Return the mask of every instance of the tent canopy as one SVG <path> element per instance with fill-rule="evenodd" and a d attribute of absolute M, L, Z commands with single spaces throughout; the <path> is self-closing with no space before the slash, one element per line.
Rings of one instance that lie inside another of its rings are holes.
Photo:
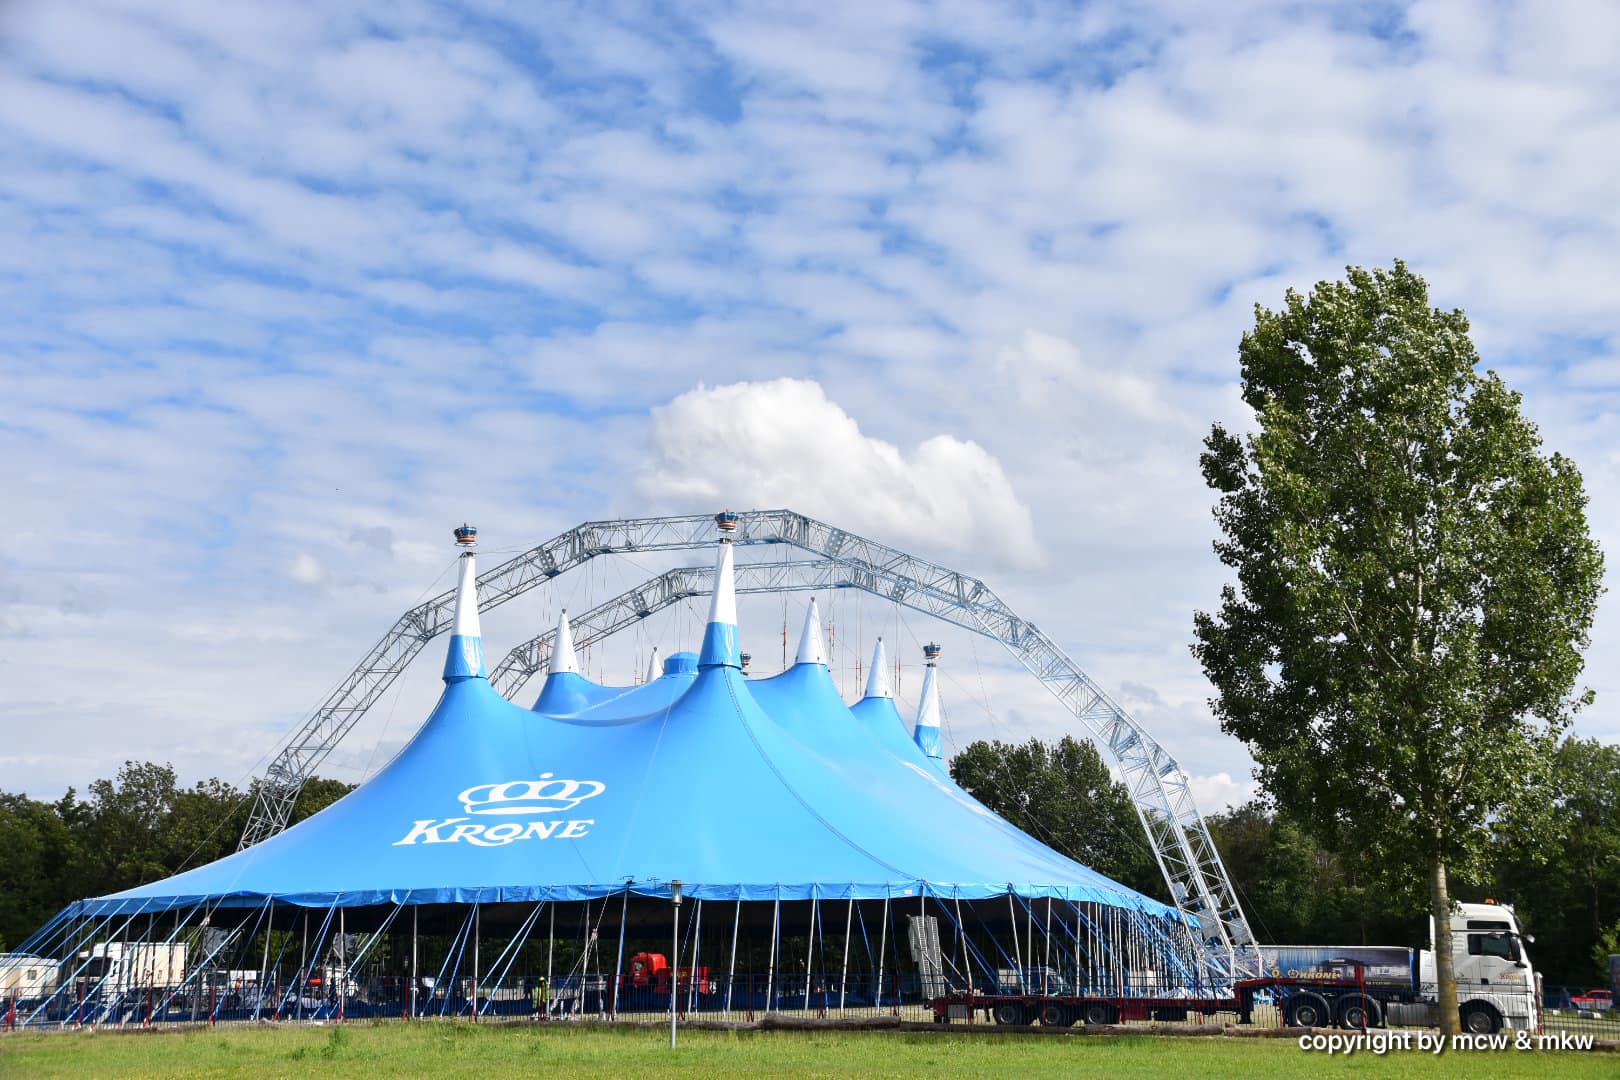
<path fill-rule="evenodd" d="M 1101 903 L 1174 918 L 1175 911 L 1062 856 L 993 814 L 952 781 L 938 760 L 913 740 L 879 676 L 853 709 L 842 701 L 824 662 L 818 618 L 807 616 L 799 663 L 771 679 L 749 680 L 740 669 L 730 544 L 722 542 L 711 612 L 700 654 L 678 653 L 666 659 L 661 677 L 635 688 L 602 687 L 580 674 L 564 622 L 547 681 L 532 710 L 510 703 L 490 686 L 484 670 L 472 554 L 463 554 L 455 628 L 448 649 L 443 696 L 411 742 L 377 775 L 331 807 L 253 847 L 173 877 L 75 905 L 82 915 L 161 911 L 203 903 L 253 907 L 269 901 L 307 906 L 584 900 L 625 892 L 666 897 L 677 880 L 688 896 L 715 899 L 870 899 L 927 896 L 973 900 L 1010 894 Z"/>

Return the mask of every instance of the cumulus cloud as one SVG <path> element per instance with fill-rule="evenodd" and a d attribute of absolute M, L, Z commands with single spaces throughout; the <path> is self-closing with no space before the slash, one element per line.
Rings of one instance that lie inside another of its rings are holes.
<path fill-rule="evenodd" d="M 692 389 L 652 411 L 651 464 L 640 488 L 649 498 L 691 504 L 793 509 L 897 544 L 917 544 L 927 549 L 974 553 L 1018 567 L 1038 566 L 1043 561 L 1028 508 L 1015 493 L 999 461 L 978 444 L 941 433 L 925 439 L 909 452 L 869 434 L 813 380 L 785 378 Z"/>

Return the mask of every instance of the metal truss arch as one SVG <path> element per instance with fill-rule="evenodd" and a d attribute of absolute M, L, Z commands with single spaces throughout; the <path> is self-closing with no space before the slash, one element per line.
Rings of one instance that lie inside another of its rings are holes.
<path fill-rule="evenodd" d="M 736 544 L 788 544 L 820 557 L 806 562 L 738 563 L 738 592 L 771 592 L 851 586 L 995 638 L 1067 708 L 1120 771 L 1176 905 L 1197 931 L 1213 969 L 1228 978 L 1260 973 L 1253 935 L 1190 789 L 1189 779 L 1174 758 L 1034 624 L 1018 616 L 978 579 L 787 510 L 742 512 L 734 539 Z M 243 848 L 283 828 L 304 780 L 429 640 L 448 628 L 455 594 L 451 590 L 407 612 L 328 699 L 287 742 L 261 780 Z M 709 514 L 588 522 L 479 575 L 479 610 L 488 610 L 601 554 L 706 548 L 714 541 Z M 577 642 L 597 641 L 683 598 L 708 593 L 713 571 L 694 567 L 668 571 L 591 610 L 574 621 Z M 508 695 L 544 666 L 550 635 L 540 635 L 511 651 L 492 672 L 492 683 Z"/>

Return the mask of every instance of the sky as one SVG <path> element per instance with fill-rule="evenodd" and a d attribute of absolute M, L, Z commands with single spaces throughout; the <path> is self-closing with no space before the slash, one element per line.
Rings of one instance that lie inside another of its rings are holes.
<path fill-rule="evenodd" d="M 1436 305 L 1467 310 L 1484 363 L 1510 380 L 1547 441 L 1583 467 L 1595 536 L 1620 565 L 1620 67 L 1620 9 L 1604 3 L 809 3 L 803 4 L 239 3 L 8 0 L 0 5 L 0 734 L 0 789 L 52 798 L 138 759 L 244 784 L 404 609 L 450 585 L 452 524 L 479 525 L 486 566 L 587 519 L 784 505 L 983 578 L 1022 616 L 1036 622 L 1182 761 L 1207 813 L 1251 793 L 1250 758 L 1211 718 L 1210 691 L 1188 649 L 1194 610 L 1214 607 L 1224 580 L 1196 455 L 1212 422 L 1246 428 L 1235 350 L 1257 303 L 1276 308 L 1287 290 L 1402 257 L 1429 280 Z M 991 643 L 840 594 L 829 598 L 836 669 L 851 691 L 880 626 L 901 646 L 903 698 L 915 692 L 921 640 L 944 641 L 947 745 L 1073 731 L 1069 717 Z M 353 732 L 322 771 L 355 782 L 375 769 L 427 714 L 438 687 L 435 644 Z M 597 564 L 486 617 L 492 656 L 658 568 Z M 1583 681 L 1598 693 L 1576 732 L 1620 742 L 1620 605 L 1611 570 Z M 697 612 L 680 609 L 586 658 L 593 673 L 627 683 L 652 644 L 694 647 Z M 742 637 L 767 664 L 803 597 L 745 602 Z"/>

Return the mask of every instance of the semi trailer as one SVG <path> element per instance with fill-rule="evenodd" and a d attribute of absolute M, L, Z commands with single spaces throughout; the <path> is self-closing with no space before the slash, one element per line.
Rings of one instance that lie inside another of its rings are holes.
<path fill-rule="evenodd" d="M 1283 1025 L 1350 1028 L 1438 1026 L 1438 996 L 1431 920 L 1430 950 L 1375 946 L 1260 946 L 1263 976 L 1235 981 L 1228 991 L 1205 993 L 1179 988 L 1173 991 L 1133 977 L 1104 993 L 1069 984 L 1060 978 L 998 978 L 981 992 L 958 989 L 928 1001 L 937 1022 L 975 1019 L 981 1012 L 999 1024 L 1111 1024 L 1134 1020 L 1184 1021 L 1190 1015 L 1236 1014 L 1238 1023 L 1253 1024 L 1257 1007 L 1275 1007 Z M 1455 904 L 1450 924 L 1461 1024 L 1470 1034 L 1494 1033 L 1502 1029 L 1533 1030 L 1538 1026 L 1539 979 L 1531 964 L 1513 907 L 1489 902 Z"/>

